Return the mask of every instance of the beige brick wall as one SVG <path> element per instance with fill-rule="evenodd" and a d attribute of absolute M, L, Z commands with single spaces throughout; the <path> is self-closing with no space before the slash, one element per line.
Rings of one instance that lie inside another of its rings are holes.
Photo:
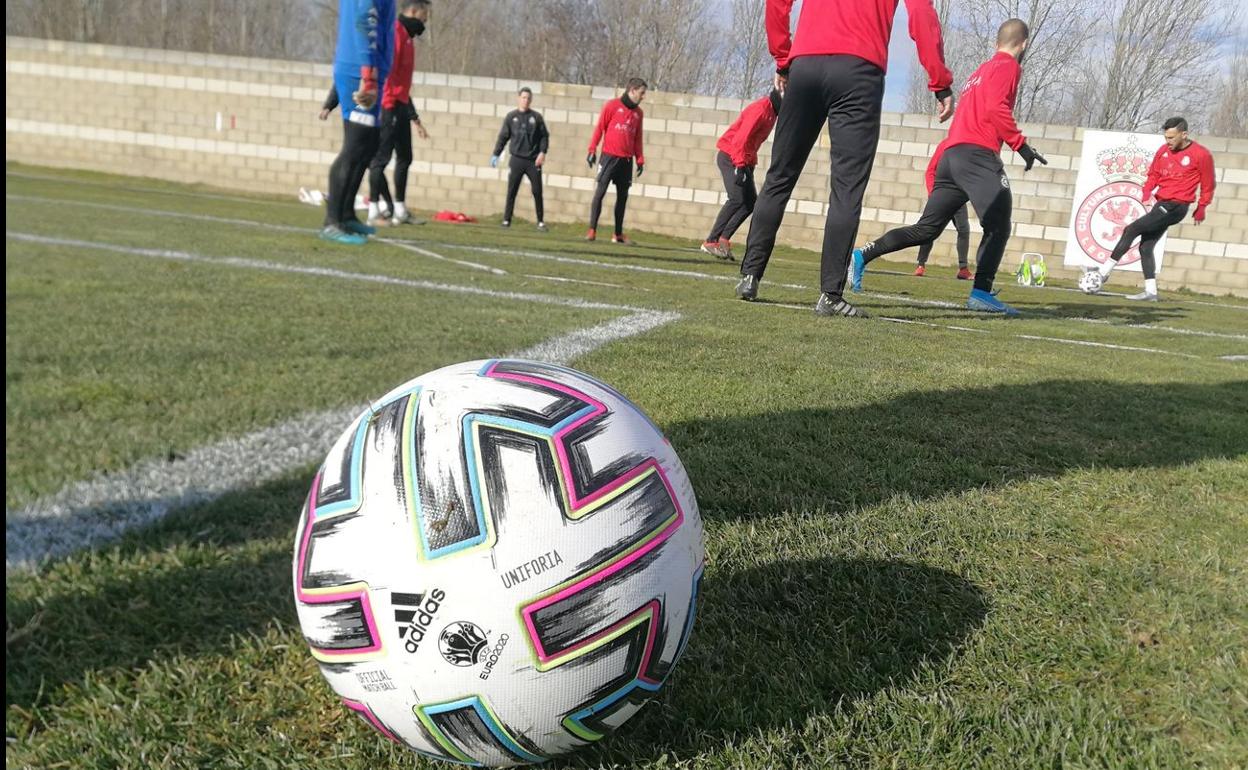
<path fill-rule="evenodd" d="M 6 39 L 6 160 L 42 165 L 73 167 L 292 196 L 300 186 L 322 189 L 342 134 L 338 117 L 322 123 L 316 116 L 332 75 L 328 65 L 79 44 L 10 37 Z M 505 169 L 490 169 L 487 163 L 501 116 L 513 107 L 517 80 L 416 72 L 412 95 L 432 138 L 417 144 L 408 200 L 417 208 L 457 208 L 481 216 L 501 211 Z M 645 103 L 647 172 L 633 189 L 628 222 L 638 228 L 692 238 L 702 237 L 724 196 L 713 161 L 715 139 L 744 106 L 742 100 L 652 92 Z M 1248 295 L 1248 141 L 1203 136 L 1201 140 L 1215 155 L 1218 178 L 1216 201 L 1202 227 L 1188 222 L 1170 231 L 1163 283 L 1208 292 Z M 1083 131 L 1069 126 L 1029 125 L 1022 128 L 1051 162 L 1023 176 L 1020 162 L 1010 153 L 1015 228 L 1007 256 L 1007 270 L 1024 250 L 1044 253 L 1055 275 L 1071 275 L 1061 265 Z M 610 89 L 555 83 L 529 83 L 553 135 L 545 180 L 548 220 L 584 221 L 593 175 L 583 162 L 591 126 Z M 931 153 L 946 132 L 928 116 L 885 113 L 879 150 L 864 204 L 861 238 L 868 239 L 897 224 L 914 222 L 924 203 L 923 173 Z M 782 241 L 812 248 L 820 246 L 828 185 L 828 137 L 823 134 L 795 191 L 781 234 Z M 953 264 L 954 238 L 940 238 L 932 256 L 938 264 Z M 521 194 L 517 215 L 531 217 L 531 199 Z M 769 162 L 770 142 L 761 149 L 761 167 Z"/>

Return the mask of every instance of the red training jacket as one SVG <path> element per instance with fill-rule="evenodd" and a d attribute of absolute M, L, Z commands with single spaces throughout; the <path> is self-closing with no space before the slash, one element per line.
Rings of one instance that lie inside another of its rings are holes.
<path fill-rule="evenodd" d="M 732 125 L 727 129 L 717 142 L 717 149 L 727 153 L 735 167 L 755 167 L 758 161 L 758 150 L 770 134 L 777 120 L 777 115 L 772 105 L 770 96 L 764 96 L 747 106 Z"/>
<path fill-rule="evenodd" d="M 929 194 L 933 186 L 937 166 L 944 151 L 949 147 L 961 144 L 973 144 L 999 153 L 1003 142 L 1015 151 L 1026 142 L 1012 114 L 1022 70 L 1016 59 L 1007 53 L 998 51 L 994 56 L 979 67 L 968 79 L 959 97 L 959 103 L 947 136 L 938 146 L 927 168 L 926 179 Z"/>
<path fill-rule="evenodd" d="M 644 165 L 644 158 L 642 136 L 643 113 L 639 106 L 633 109 L 626 107 L 621 99 L 617 98 L 605 103 L 603 107 L 589 144 L 588 152 L 596 154 L 599 141 L 602 140 L 602 150 L 604 154 L 627 158 L 635 158 L 638 165 Z"/>
<path fill-rule="evenodd" d="M 382 97 L 382 105 L 384 109 L 391 110 L 399 103 L 410 104 L 410 92 L 414 61 L 414 47 L 412 39 L 400 21 L 396 20 L 394 32 L 394 51 L 393 62 L 385 81 Z"/>
<path fill-rule="evenodd" d="M 1211 202 L 1215 186 L 1213 158 L 1209 151 L 1201 145 L 1193 141 L 1184 149 L 1172 152 L 1167 144 L 1158 149 L 1150 166 L 1143 188 L 1145 200 L 1153 196 L 1154 190 L 1156 199 L 1190 203 L 1196 200 L 1196 188 L 1200 187 L 1199 207 L 1205 207 Z"/>
<path fill-rule="evenodd" d="M 794 58 L 811 55 L 842 54 L 854 55 L 887 70 L 888 48 L 898 0 L 804 0 L 795 35 L 790 36 L 790 23 L 793 0 L 766 0 L 765 22 L 770 50 L 780 71 L 786 71 Z M 920 62 L 929 75 L 929 89 L 937 93 L 950 87 L 953 77 L 945 64 L 940 22 L 930 0 L 905 0 L 909 18 L 909 34 L 916 44 Z"/>

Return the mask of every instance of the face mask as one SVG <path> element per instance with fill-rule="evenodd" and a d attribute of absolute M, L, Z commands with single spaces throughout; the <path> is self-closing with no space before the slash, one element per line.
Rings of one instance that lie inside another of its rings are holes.
<path fill-rule="evenodd" d="M 400 20 L 410 37 L 416 37 L 421 36 L 425 28 L 424 22 L 418 19 L 405 17 L 400 17 Z"/>

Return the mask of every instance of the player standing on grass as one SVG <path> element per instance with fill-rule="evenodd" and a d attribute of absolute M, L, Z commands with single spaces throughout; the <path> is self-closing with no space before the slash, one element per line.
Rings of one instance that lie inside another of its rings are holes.
<path fill-rule="evenodd" d="M 720 138 L 717 143 L 716 165 L 722 177 L 728 198 L 701 247 L 701 251 L 722 259 L 733 260 L 730 243 L 732 236 L 753 210 L 757 197 L 753 173 L 758 161 L 758 150 L 770 134 L 776 122 L 782 99 L 781 91 L 773 88 L 769 94 L 748 105 Z"/>
<path fill-rule="evenodd" d="M 1012 115 L 1021 71 L 1020 63 L 1029 41 L 1029 29 L 1023 21 L 1010 18 L 999 27 L 996 54 L 973 73 L 960 94 L 960 106 L 945 140 L 939 144 L 927 171 L 931 193 L 921 217 L 915 225 L 891 230 L 875 241 L 853 251 L 852 289 L 859 292 L 866 264 L 880 256 L 934 240 L 968 199 L 975 210 L 984 230 L 977 256 L 977 269 L 967 308 L 980 311 L 1016 315 L 1018 311 L 993 296 L 992 288 L 1011 230 L 1012 196 L 999 153 L 1003 142 L 1024 158 L 1026 171 L 1037 161 L 1047 166 L 1047 161 L 1027 144 Z"/>
<path fill-rule="evenodd" d="M 646 82 L 639 78 L 632 78 L 627 83 L 623 95 L 605 103 L 591 138 L 586 159 L 590 168 L 598 164 L 596 189 L 592 198 L 589 227 L 585 240 L 594 241 L 603 201 L 608 187 L 613 182 L 616 188 L 615 227 L 611 242 L 619 244 L 632 244 L 623 234 L 623 224 L 629 189 L 632 182 L 633 159 L 636 158 L 638 178 L 644 171 L 643 134 L 643 113 L 640 107 L 648 88 Z M 600 140 L 602 144 L 601 160 L 597 155 Z"/>
<path fill-rule="evenodd" d="M 1215 184 L 1213 157 L 1207 149 L 1189 138 L 1187 121 L 1181 117 L 1172 117 L 1163 124 L 1165 143 L 1155 154 L 1143 186 L 1142 201 L 1146 208 L 1155 195 L 1156 201 L 1151 210 L 1127 226 L 1108 258 L 1099 268 L 1101 280 L 1096 290 L 1107 280 L 1111 272 L 1136 238 L 1140 239 L 1141 267 L 1145 281 L 1144 292 L 1126 297 L 1131 300 L 1158 301 L 1154 247 L 1169 227 L 1183 221 L 1193 201 L 1197 203 L 1192 217 L 1197 226 L 1204 221 L 1206 208 L 1212 200 Z M 1201 193 L 1197 200 L 1197 187 Z"/>
<path fill-rule="evenodd" d="M 753 300 L 773 250 L 786 205 L 822 127 L 826 124 L 831 142 L 831 191 L 822 248 L 821 294 L 814 311 L 820 316 L 866 316 L 842 298 L 850 252 L 857 234 L 863 199 L 877 148 L 889 43 L 898 0 L 825 0 L 804 2 L 794 36 L 789 32 L 793 0 L 767 0 L 765 16 L 769 47 L 777 66 L 774 85 L 785 94 L 773 142 L 772 161 L 757 202 L 736 292 L 741 299 Z M 944 63 L 940 24 L 930 0 L 905 0 L 909 16 L 909 31 L 940 107 L 941 122 L 953 115 L 952 76 Z"/>
<path fill-rule="evenodd" d="M 490 161 L 491 167 L 497 168 L 499 159 L 505 147 L 510 143 L 509 177 L 502 226 L 510 227 L 516 198 L 522 179 L 528 177 L 533 197 L 538 230 L 545 232 L 543 198 L 541 173 L 549 146 L 549 134 L 542 115 L 531 108 L 532 90 L 526 86 L 518 91 L 518 108 L 505 115 Z"/>
<path fill-rule="evenodd" d="M 344 131 L 342 147 L 329 172 L 327 211 L 320 237 L 325 240 L 341 244 L 362 245 L 375 230 L 359 221 L 354 212 L 354 200 L 369 164 L 378 148 L 380 115 L 379 88 L 384 83 L 392 59 L 391 50 L 393 36 L 389 33 L 394 24 L 395 16 L 393 0 L 340 0 L 338 36 L 334 62 L 334 83 L 342 108 Z"/>
<path fill-rule="evenodd" d="M 429 16 L 431 0 L 401 0 L 399 14 L 394 27 L 394 54 L 393 63 L 383 89 L 379 148 L 370 165 L 370 192 L 369 223 L 385 224 L 387 220 L 381 207 L 382 200 L 391 203 L 389 221 L 395 225 L 415 222 L 405 205 L 408 172 L 412 161 L 411 127 L 414 123 L 421 140 L 428 140 L 428 135 L 411 101 L 410 93 L 415 54 L 414 39 L 422 35 Z M 393 201 L 386 181 L 384 171 L 393 154 L 395 158 Z"/>

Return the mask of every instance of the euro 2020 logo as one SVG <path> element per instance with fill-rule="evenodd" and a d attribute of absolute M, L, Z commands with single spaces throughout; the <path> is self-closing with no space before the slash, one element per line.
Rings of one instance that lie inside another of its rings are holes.
<path fill-rule="evenodd" d="M 463 667 L 473 666 L 479 662 L 488 642 L 487 634 L 476 624 L 465 621 L 459 621 L 446 626 L 439 637 L 439 649 L 445 660 L 453 665 Z"/>

